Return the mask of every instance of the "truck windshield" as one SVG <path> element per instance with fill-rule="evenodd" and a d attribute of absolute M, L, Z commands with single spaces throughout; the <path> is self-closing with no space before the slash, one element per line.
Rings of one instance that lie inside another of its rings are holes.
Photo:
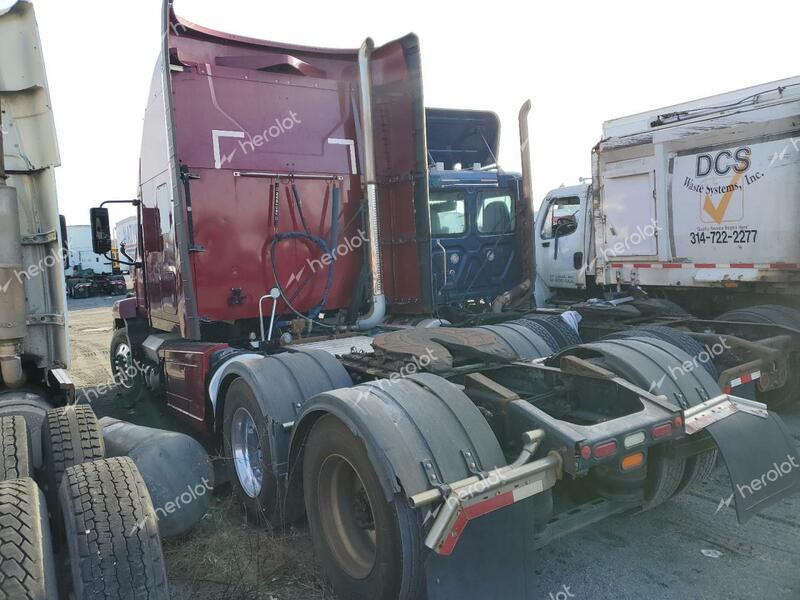
<path fill-rule="evenodd" d="M 430 203 L 431 234 L 436 237 L 457 235 L 462 234 L 466 231 L 465 204 L 465 197 L 463 192 L 451 190 L 447 191 L 439 190 L 431 190 L 429 195 Z"/>

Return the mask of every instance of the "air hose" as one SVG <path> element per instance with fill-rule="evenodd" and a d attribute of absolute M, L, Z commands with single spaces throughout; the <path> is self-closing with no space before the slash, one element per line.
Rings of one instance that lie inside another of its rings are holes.
<path fill-rule="evenodd" d="M 312 234 L 309 229 L 303 213 L 301 198 L 294 181 L 291 185 L 293 197 L 305 231 L 299 232 L 276 233 L 270 245 L 270 256 L 272 273 L 275 284 L 288 308 L 298 316 L 325 327 L 336 328 L 333 326 L 327 325 L 316 320 L 326 303 L 333 281 L 335 256 L 335 252 L 338 242 L 338 216 L 340 200 L 340 189 L 335 185 L 332 192 L 332 217 L 331 240 L 333 251 L 323 239 Z M 327 275 L 326 284 L 321 299 L 309 312 L 308 316 L 304 315 L 294 307 L 278 277 L 276 263 L 276 248 L 279 243 L 289 239 L 301 239 L 310 242 L 318 247 L 324 256 L 330 256 L 331 260 L 327 264 Z"/>

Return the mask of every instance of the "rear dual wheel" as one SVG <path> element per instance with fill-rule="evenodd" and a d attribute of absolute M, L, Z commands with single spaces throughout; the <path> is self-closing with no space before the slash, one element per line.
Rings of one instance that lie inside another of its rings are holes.
<path fill-rule="evenodd" d="M 324 573 L 341 597 L 356 600 L 412 600 L 423 596 L 424 580 L 422 567 L 419 517 L 400 495 L 388 502 L 364 445 L 342 422 L 332 416 L 323 416 L 314 426 L 307 441 L 303 462 L 303 480 L 305 501 L 315 552 Z"/>

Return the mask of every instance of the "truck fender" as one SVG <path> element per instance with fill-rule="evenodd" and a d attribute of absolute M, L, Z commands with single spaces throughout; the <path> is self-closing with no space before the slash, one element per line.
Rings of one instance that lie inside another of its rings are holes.
<path fill-rule="evenodd" d="M 215 420 L 214 432 L 221 436 L 224 411 L 225 393 L 232 382 L 238 378 L 244 379 L 254 394 L 268 423 L 273 472 L 279 477 L 286 476 L 291 434 L 298 412 L 307 400 L 318 394 L 339 388 L 352 387 L 352 380 L 340 362 L 332 354 L 317 350 L 306 350 L 279 354 L 265 357 L 257 354 L 234 355 L 212 376 L 215 392 L 212 398 Z"/>
<path fill-rule="evenodd" d="M 424 372 L 393 380 L 378 380 L 347 389 L 332 390 L 321 394 L 306 403 L 298 417 L 292 436 L 290 454 L 291 490 L 298 494 L 302 484 L 302 456 L 305 442 L 316 420 L 327 413 L 341 420 L 356 436 L 362 439 L 389 502 L 401 491 L 406 497 L 507 464 L 500 445 L 489 425 L 477 408 L 459 388 L 441 377 Z"/>

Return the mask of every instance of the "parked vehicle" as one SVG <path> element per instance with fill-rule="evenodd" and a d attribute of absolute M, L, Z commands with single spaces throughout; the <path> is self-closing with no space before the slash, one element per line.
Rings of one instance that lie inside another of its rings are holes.
<path fill-rule="evenodd" d="M 127 283 L 124 276 L 120 274 L 95 274 L 92 269 L 81 269 L 79 265 L 74 268 L 75 275 L 66 278 L 67 295 L 72 298 L 86 298 L 95 295 L 121 295 L 127 293 Z"/>
<path fill-rule="evenodd" d="M 800 134 L 795 123 L 800 110 L 800 78 L 792 78 L 606 122 L 601 142 L 593 149 L 593 183 L 551 190 L 544 200 L 535 231 L 537 274 L 536 296 L 538 306 L 573 306 L 587 317 L 582 329 L 588 340 L 627 327 L 626 320 L 638 326 L 662 322 L 687 330 L 701 345 L 718 343 L 721 335 L 737 349 L 714 356 L 723 389 L 737 388 L 737 394 L 777 403 L 800 400 L 800 208 L 795 198 L 800 188 Z M 577 305 L 594 296 L 614 302 Z M 687 320 L 688 312 L 700 318 Z"/>
<path fill-rule="evenodd" d="M 60 160 L 37 24 L 31 2 L 15 1 L 0 6 L 0 449 L 0 594 L 1 598 L 48 600 L 70 597 L 79 600 L 111 596 L 122 599 L 147 597 L 162 600 L 169 597 L 156 516 L 148 491 L 134 463 L 128 458 L 106 459 L 101 431 L 91 406 L 76 406 L 75 389 L 67 373 L 70 359 L 67 331 L 63 236 L 67 228 L 58 213 L 54 171 Z"/>
<path fill-rule="evenodd" d="M 655 507 L 706 478 L 721 453 L 735 484 L 745 484 L 797 450 L 778 417 L 761 404 L 727 395 L 704 369 L 669 376 L 692 357 L 673 343 L 644 337 L 572 345 L 578 333 L 558 315 L 539 315 L 470 328 L 438 327 L 437 308 L 444 292 L 465 303 L 471 292 L 458 278 L 450 289 L 434 277 L 432 246 L 452 265 L 444 229 L 460 230 L 459 198 L 438 197 L 454 164 L 430 173 L 418 40 L 413 34 L 376 48 L 368 38 L 358 50 L 330 50 L 257 40 L 216 32 L 178 18 L 165 1 L 162 48 L 145 117 L 138 208 L 141 227 L 135 297 L 117 302 L 110 361 L 132 399 L 149 390 L 225 454 L 233 487 L 253 522 L 280 525 L 307 516 L 318 562 L 341 598 L 532 598 L 533 551 L 548 542 L 613 514 Z M 523 169 L 518 186 L 498 172 L 491 183 L 512 191 L 515 210 L 504 199 L 484 202 L 493 209 L 475 213 L 482 191 L 464 200 L 464 221 L 492 222 L 493 243 L 502 244 L 512 209 L 518 230 L 530 231 L 532 210 L 526 105 L 519 116 Z M 793 491 L 800 475 L 796 470 L 779 481 L 735 498 L 742 521 Z M 92 209 L 95 251 L 103 253 L 111 242 L 106 209 Z M 532 252 L 518 254 L 523 282 L 533 278 Z M 484 176 L 475 168 L 458 174 L 466 183 Z M 405 317 L 423 320 L 415 328 L 395 323 Z M 431 235 L 431 208 L 437 217 L 437 238 Z M 463 252 L 486 253 L 478 241 Z M 653 393 L 651 380 L 664 385 Z"/>
<path fill-rule="evenodd" d="M 522 178 L 520 174 L 502 171 L 498 161 L 500 126 L 498 117 L 492 112 L 428 108 L 426 112 L 428 154 L 430 162 L 429 185 L 434 295 L 438 314 L 452 322 L 461 322 L 471 314 L 479 314 L 488 310 L 504 293 L 517 288 L 516 304 L 525 309 L 531 309 L 531 281 L 526 279 L 524 269 L 529 268 L 529 257 L 530 229 L 516 223 L 526 219 L 522 206 Z"/>

